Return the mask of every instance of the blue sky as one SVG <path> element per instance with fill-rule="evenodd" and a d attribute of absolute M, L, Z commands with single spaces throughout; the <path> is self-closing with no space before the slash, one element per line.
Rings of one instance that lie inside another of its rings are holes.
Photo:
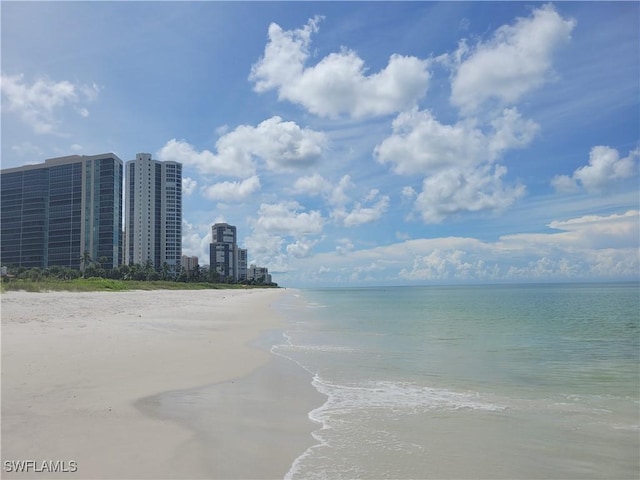
<path fill-rule="evenodd" d="M 58 156 L 113 152 L 126 162 L 140 152 L 183 163 L 183 251 L 207 264 L 211 224 L 221 220 L 238 226 L 240 246 L 248 248 L 250 261 L 267 267 L 282 286 L 299 286 L 637 280 L 639 272 L 640 44 L 640 4 L 636 2 L 406 2 L 2 2 L 2 168 L 9 168 Z"/>

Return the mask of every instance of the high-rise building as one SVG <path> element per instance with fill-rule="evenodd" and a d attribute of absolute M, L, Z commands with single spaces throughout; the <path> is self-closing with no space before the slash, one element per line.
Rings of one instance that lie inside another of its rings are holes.
<path fill-rule="evenodd" d="M 212 242 L 210 245 L 210 268 L 212 272 L 217 272 L 220 277 L 234 281 L 245 280 L 247 276 L 247 250 L 238 248 L 237 243 L 237 232 L 236 227 L 225 223 L 215 223 L 212 228 Z"/>
<path fill-rule="evenodd" d="M 138 153 L 135 160 L 126 162 L 125 251 L 125 264 L 143 264 L 150 260 L 156 270 L 162 270 L 167 264 L 171 273 L 177 273 L 180 269 L 182 248 L 181 237 L 182 209 L 182 164 L 171 161 L 163 162 L 152 159 L 149 153 Z"/>
<path fill-rule="evenodd" d="M 190 272 L 194 270 L 199 264 L 198 257 L 196 256 L 192 256 L 182 255 L 181 258 L 181 266 L 188 272 Z"/>
<path fill-rule="evenodd" d="M 237 248 L 237 281 L 247 281 L 247 261 L 248 253 L 247 249 Z"/>
<path fill-rule="evenodd" d="M 122 263 L 122 203 L 123 163 L 113 152 L 90 156 L 70 156 L 48 159 L 44 163 L 0 170 L 1 182 L 1 250 L 0 259 L 3 265 L 46 268 L 55 265 L 81 269 L 88 255 L 92 261 L 100 261 L 104 268 L 114 268 Z"/>

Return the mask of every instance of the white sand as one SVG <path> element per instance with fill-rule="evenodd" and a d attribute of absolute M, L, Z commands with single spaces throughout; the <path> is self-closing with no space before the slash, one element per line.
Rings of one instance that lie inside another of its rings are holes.
<path fill-rule="evenodd" d="M 294 423 L 285 430 L 296 433 L 274 450 L 272 445 L 268 460 L 256 463 L 253 469 L 234 468 L 233 463 L 212 472 L 208 448 L 226 444 L 225 438 L 215 438 L 215 432 L 208 432 L 209 443 L 199 441 L 197 431 L 157 411 L 145 411 L 144 404 L 164 392 L 185 391 L 246 376 L 268 362 L 273 355 L 247 344 L 263 331 L 284 326 L 282 320 L 270 306 L 282 294 L 283 290 L 209 290 L 205 291 L 151 291 L 80 293 L 67 292 L 45 293 L 10 292 L 2 294 L 2 478 L 49 478 L 44 473 L 8 474 L 5 462 L 23 460 L 77 462 L 77 472 L 59 476 L 72 478 L 211 478 L 215 476 L 266 478 L 282 477 L 295 457 L 309 445 L 297 445 L 301 434 L 312 443 L 310 433 L 315 427 L 301 414 L 317 405 L 300 407 L 299 423 Z M 251 437 L 253 427 L 242 418 L 253 401 L 277 403 L 278 389 L 254 380 L 243 395 L 248 399 L 247 408 L 228 411 L 229 401 L 222 409 L 212 405 L 208 414 L 209 425 L 216 425 L 215 418 L 225 425 L 225 434 L 242 438 Z M 247 443 L 247 458 L 259 458 L 260 442 Z M 281 415 L 269 425 L 259 425 L 263 433 L 277 428 L 284 421 Z"/>

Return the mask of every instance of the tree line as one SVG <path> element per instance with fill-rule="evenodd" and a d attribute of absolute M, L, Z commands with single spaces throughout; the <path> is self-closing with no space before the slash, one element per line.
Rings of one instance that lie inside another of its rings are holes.
<path fill-rule="evenodd" d="M 221 277 L 216 271 L 211 271 L 209 267 L 196 265 L 192 270 L 188 271 L 182 266 L 179 271 L 174 272 L 169 264 L 163 263 L 159 268 L 155 268 L 153 262 L 148 260 L 142 264 L 136 263 L 128 265 L 123 264 L 113 268 L 106 267 L 108 260 L 105 256 L 95 261 L 86 252 L 80 259 L 80 269 L 75 269 L 70 267 L 53 265 L 46 268 L 32 267 L 34 268 L 7 266 L 7 277 L 33 281 L 41 281 L 49 279 L 64 280 L 71 280 L 79 278 L 103 278 L 121 280 L 152 281 L 171 281 L 187 283 L 191 282 L 198 283 L 235 283 L 251 285 L 264 284 L 264 282 L 254 280 L 236 281 L 227 277 Z"/>

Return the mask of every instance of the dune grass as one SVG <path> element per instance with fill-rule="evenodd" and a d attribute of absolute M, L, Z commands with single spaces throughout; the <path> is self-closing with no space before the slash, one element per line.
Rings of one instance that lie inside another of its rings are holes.
<path fill-rule="evenodd" d="M 37 281 L 20 279 L 3 280 L 0 286 L 1 292 L 12 291 L 45 292 L 50 291 L 74 291 L 83 292 L 106 291 L 149 290 L 158 290 L 162 289 L 175 290 L 233 289 L 254 288 L 270 288 L 268 287 L 236 284 L 196 283 L 188 283 L 169 281 L 145 281 L 108 279 L 95 277 L 93 278 L 80 278 L 71 280 L 45 279 Z"/>

